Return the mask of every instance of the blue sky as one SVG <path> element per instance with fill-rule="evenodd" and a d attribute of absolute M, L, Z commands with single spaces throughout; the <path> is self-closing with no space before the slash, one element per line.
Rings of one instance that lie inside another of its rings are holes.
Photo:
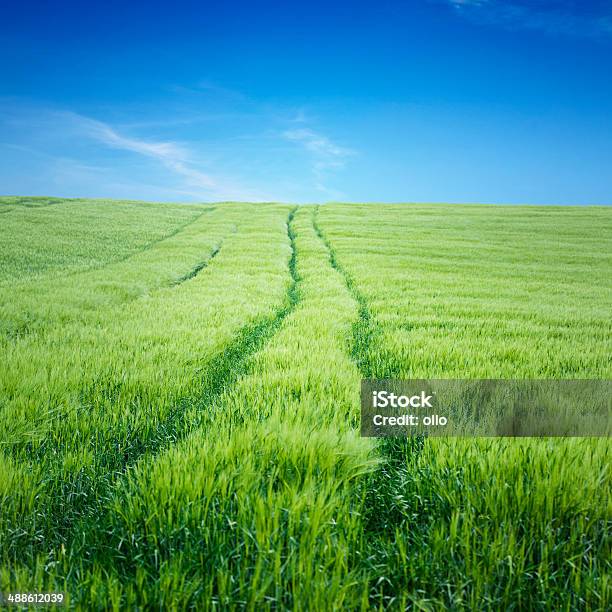
<path fill-rule="evenodd" d="M 224 2 L 31 2 L 5 3 L 0 31 L 0 194 L 14 194 L 173 200 L 391 201 L 612 204 L 612 2 L 467 0 L 282 2 L 278 1 Z"/>

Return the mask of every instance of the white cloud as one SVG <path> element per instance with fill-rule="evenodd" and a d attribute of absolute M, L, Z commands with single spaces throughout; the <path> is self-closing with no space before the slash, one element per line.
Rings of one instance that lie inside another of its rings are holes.
<path fill-rule="evenodd" d="M 325 136 L 307 128 L 299 128 L 301 129 L 288 130 L 283 133 L 284 137 L 289 140 L 301 143 L 305 148 L 316 155 L 336 160 L 342 159 L 353 154 L 351 150 L 338 145 Z"/>
<path fill-rule="evenodd" d="M 324 185 L 330 171 L 344 167 L 347 158 L 355 154 L 354 150 L 340 146 L 324 135 L 307 128 L 300 128 L 284 131 L 282 136 L 289 141 L 298 143 L 313 156 L 312 169 L 316 189 L 334 197 L 342 197 L 341 193 Z"/>
<path fill-rule="evenodd" d="M 65 113 L 74 121 L 84 134 L 112 148 L 129 151 L 155 159 L 173 172 L 184 177 L 190 186 L 206 189 L 215 189 L 219 187 L 217 183 L 211 176 L 192 167 L 188 164 L 189 156 L 188 151 L 176 143 L 170 141 L 166 142 L 159 142 L 140 139 L 124 136 L 107 124 L 96 120 L 72 113 Z"/>
<path fill-rule="evenodd" d="M 151 159 L 161 164 L 172 173 L 181 179 L 181 183 L 175 191 L 195 198 L 223 200 L 270 200 L 269 195 L 240 186 L 234 181 L 209 174 L 198 169 L 194 154 L 186 147 L 174 141 L 161 141 L 138 138 L 121 133 L 109 124 L 72 112 L 58 112 L 53 115 L 69 124 L 76 133 L 114 149 L 131 152 Z"/>
<path fill-rule="evenodd" d="M 0 96 L 0 127 L 5 126 L 18 144 L 25 145 L 44 157 L 40 162 L 46 181 L 57 189 L 106 197 L 125 197 L 137 199 L 159 192 L 157 199 L 186 196 L 194 200 L 286 201 L 314 201 L 318 192 L 337 199 L 345 197 L 327 185 L 355 152 L 310 127 L 313 120 L 304 108 L 279 109 L 255 107 L 247 118 L 229 123 L 226 118 L 207 129 L 181 129 L 189 115 L 182 114 L 180 124 L 170 107 L 159 121 L 147 113 L 127 115 L 121 111 L 122 122 L 103 121 L 77 112 L 33 106 L 10 100 L 5 103 Z M 229 128 L 230 134 L 225 136 L 223 130 Z M 84 169 L 85 164 L 98 170 Z M 200 109 L 192 115 L 199 118 Z"/>

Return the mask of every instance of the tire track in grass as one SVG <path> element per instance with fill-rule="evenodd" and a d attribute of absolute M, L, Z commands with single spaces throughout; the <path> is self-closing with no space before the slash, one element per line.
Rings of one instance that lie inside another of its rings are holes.
<path fill-rule="evenodd" d="M 203 209 L 201 213 L 192 219 L 178 226 L 169 233 L 162 236 L 144 245 L 140 248 L 127 254 L 121 258 L 112 260 L 97 266 L 66 272 L 61 276 L 61 279 L 69 278 L 80 275 L 85 275 L 94 272 L 102 271 L 115 265 L 123 263 L 152 249 L 156 246 L 178 235 L 190 226 L 198 221 L 204 214 L 215 211 L 217 207 L 211 206 Z M 31 284 L 32 280 L 36 281 L 42 279 L 29 279 L 18 282 L 26 286 Z M 5 285 L 15 284 L 13 280 L 0 281 L 0 286 Z M 0 208 L 0 212 L 10 212 L 8 211 L 3 211 Z M 49 279 L 43 279 L 43 282 Z M 33 208 L 41 208 L 39 207 L 30 207 Z M 10 210 L 17 210 L 16 208 Z"/>
<path fill-rule="evenodd" d="M 252 356 L 272 338 L 299 302 L 298 274 L 296 268 L 295 234 L 291 225 L 297 206 L 289 212 L 286 224 L 291 251 L 288 268 L 291 279 L 286 292 L 284 302 L 274 315 L 243 326 L 222 352 L 208 362 L 197 396 L 178 401 L 174 409 L 157 426 L 153 434 L 143 440 L 135 439 L 118 453 L 109 445 L 106 460 L 96 474 L 80 474 L 69 482 L 50 484 L 58 489 L 54 492 L 52 505 L 45 508 L 45 512 L 33 517 L 33 525 L 20 528 L 20 533 L 7 544 L 4 558 L 23 563 L 28 557 L 33 566 L 38 555 L 47 553 L 53 559 L 55 549 L 70 550 L 71 557 L 76 559 L 93 557 L 91 551 L 100 543 L 99 520 L 100 500 L 106 500 L 137 462 L 148 460 L 185 437 L 207 418 L 207 409 L 248 370 Z M 46 446 L 45 454 L 57 452 L 59 465 L 63 459 L 59 452 Z M 196 416 L 191 420 L 184 418 L 191 409 Z M 36 543 L 31 533 L 37 533 Z"/>
<path fill-rule="evenodd" d="M 180 225 L 170 232 L 162 236 L 147 243 L 137 250 L 129 253 L 122 257 L 105 263 L 101 265 L 65 273 L 61 278 L 66 278 L 90 272 L 103 270 L 117 264 L 125 262 L 153 248 L 159 244 L 168 240 L 174 237 L 196 222 L 207 213 L 211 213 L 216 210 L 216 206 L 206 206 L 200 214 Z"/>
<path fill-rule="evenodd" d="M 208 257 L 200 262 L 195 266 L 186 274 L 182 276 L 171 284 L 171 286 L 178 285 L 195 277 L 205 268 L 209 266 L 214 258 L 219 254 L 223 245 L 224 239 L 221 239 L 219 243 L 212 249 Z M 233 225 L 229 233 L 235 234 L 237 230 L 237 226 Z"/>
<path fill-rule="evenodd" d="M 186 274 L 180 277 L 172 283 L 172 287 L 173 286 L 179 285 L 193 278 L 199 274 L 203 269 L 207 267 L 211 264 L 213 259 L 217 256 L 220 251 L 222 247 L 223 241 L 221 241 L 213 248 L 208 257 L 204 260 L 200 262 L 195 266 Z"/>
<path fill-rule="evenodd" d="M 218 208 L 215 206 L 207 205 L 202 208 L 200 214 L 185 222 L 175 227 L 172 231 L 157 238 L 145 244 L 136 250 L 132 251 L 117 259 L 113 259 L 104 263 L 81 269 L 77 269 L 72 271 L 64 272 L 61 277 L 63 279 L 106 269 L 116 264 L 125 262 L 132 258 L 153 248 L 157 245 L 174 237 L 199 220 L 204 214 L 213 212 Z M 40 208 L 44 208 L 65 202 L 66 201 L 62 200 L 41 206 L 29 206 L 23 205 L 12 208 L 10 210 L 26 209 L 33 210 Z M 9 280 L 0 282 L 0 285 L 12 284 L 15 281 Z M 35 277 L 22 282 L 30 282 L 37 280 Z M 0 208 L 0 212 L 10 212 L 8 211 L 2 211 Z"/>
<path fill-rule="evenodd" d="M 293 603 L 313 608 L 315 597 L 324 602 L 328 587 L 338 591 L 339 576 L 345 576 L 342 549 L 351 537 L 342 525 L 353 499 L 350 483 L 372 465 L 367 457 L 369 444 L 358 443 L 349 424 L 354 412 L 354 391 L 360 374 L 344 349 L 358 308 L 345 286 L 342 276 L 328 264 L 327 252 L 312 227 L 312 209 L 298 211 L 294 227 L 297 245 L 290 260 L 297 303 L 276 336 L 254 355 L 247 373 L 208 411 L 191 438 L 153 460 L 140 463 L 110 503 L 106 537 L 98 538 L 102 546 L 94 553 L 97 578 L 112 569 L 126 586 L 125 594 L 145 571 L 149 595 L 157 592 L 167 563 L 183 554 L 180 572 L 222 576 L 226 571 L 237 579 L 227 593 L 224 586 L 202 582 L 190 604 L 181 593 L 178 607 L 266 607 L 290 608 Z M 317 578 L 318 571 L 295 573 L 301 563 L 328 568 L 337 578 Z M 171 510 L 165 503 L 164 486 L 155 475 L 167 474 L 171 483 Z M 200 506 L 214 504 L 214 515 L 198 516 Z M 247 475 L 248 485 L 232 474 L 235 465 Z M 268 534 L 267 516 L 279 521 Z M 179 507 L 197 514 L 180 515 Z M 317 597 L 309 588 L 317 586 L 319 590 Z M 305 599 L 307 590 L 314 600 Z M 279 566 L 272 558 L 283 559 Z M 294 582 L 301 575 L 302 585 Z"/>
<path fill-rule="evenodd" d="M 131 253 L 119 260 L 109 262 L 99 267 L 82 270 L 77 270 L 62 277 L 61 282 L 65 279 L 71 279 L 77 275 L 93 275 L 113 271 L 113 267 L 122 264 L 153 250 L 161 244 L 177 236 L 199 220 L 205 213 L 214 211 L 217 207 L 211 207 L 203 210 L 201 214 L 177 228 L 171 233 L 161 237 L 135 252 Z M 219 253 L 224 238 L 216 245 L 208 256 L 185 274 L 175 280 L 168 279 L 159 285 L 147 288 L 145 293 L 151 289 L 155 290 L 178 285 L 194 277 L 211 263 L 212 259 Z M 0 330 L 0 335 L 11 341 L 16 342 L 40 330 L 32 323 L 38 320 L 34 317 L 33 319 L 7 326 Z M 110 305 L 112 307 L 128 303 L 140 299 L 142 295 L 135 294 L 121 300 L 120 302 Z M 94 283 L 92 291 L 104 293 L 104 284 L 98 279 L 98 285 Z M 31 285 L 29 280 L 23 287 L 25 291 L 30 290 Z M 63 296 L 62 303 L 70 303 L 70 299 Z M 81 293 L 77 293 L 77 299 L 81 299 Z M 235 233 L 236 229 L 232 229 L 230 233 Z M 0 312 L 3 305 L 0 301 Z M 7 285 L 12 281 L 6 281 Z M 114 273 L 118 273 L 115 268 Z"/>
<path fill-rule="evenodd" d="M 317 206 L 313 219 L 313 225 L 315 232 L 327 249 L 331 266 L 341 274 L 349 292 L 358 305 L 358 320 L 354 323 L 352 331 L 351 357 L 355 362 L 364 378 L 374 378 L 376 374 L 374 362 L 375 347 L 379 341 L 381 330 L 371 313 L 366 299 L 359 289 L 350 273 L 339 263 L 336 252 L 328 239 L 322 231 L 318 223 L 319 206 Z"/>
<path fill-rule="evenodd" d="M 442 440 L 425 441 L 423 437 L 378 439 L 378 452 L 383 462 L 359 491 L 364 498 L 362 558 L 355 561 L 369 577 L 369 604 L 371 608 L 432 609 L 505 609 L 509 607 L 555 609 L 606 609 L 605 561 L 610 551 L 598 545 L 606 528 L 604 516 L 566 495 L 564 474 L 573 473 L 561 441 L 545 449 L 543 440 L 512 442 L 466 440 L 446 443 Z M 377 334 L 377 323 L 350 275 L 345 272 L 345 280 L 364 309 L 356 325 L 352 348 L 365 377 L 400 377 L 397 361 L 384 362 L 394 356 L 384 349 L 384 337 Z M 320 230 L 321 239 L 329 246 L 331 264 L 343 271 L 332 245 Z M 364 347 L 359 340 L 366 337 L 374 344 Z M 597 454 L 592 446 L 589 461 Z"/>
<path fill-rule="evenodd" d="M 288 267 L 291 280 L 287 289 L 284 303 L 273 316 L 243 327 L 238 333 L 235 340 L 214 360 L 209 365 L 206 371 L 205 381 L 196 401 L 197 418 L 187 423 L 183 418 L 188 409 L 193 406 L 193 400 L 185 400 L 179 403 L 176 409 L 158 429 L 157 435 L 149 441 L 136 447 L 128 453 L 119 472 L 105 488 L 108 493 L 117 488 L 128 471 L 140 461 L 147 461 L 183 439 L 192 431 L 202 426 L 204 421 L 213 416 L 209 408 L 242 376 L 247 373 L 253 356 L 267 344 L 280 328 L 286 318 L 293 312 L 299 301 L 299 278 L 296 265 L 297 253 L 292 223 L 297 206 L 290 211 L 287 220 L 287 233 L 291 249 Z M 96 520 L 95 497 L 86 514 L 79 513 L 78 523 L 81 527 L 74 531 L 82 534 L 82 539 L 73 553 L 78 558 L 92 556 L 86 552 L 96 543 L 100 543 Z M 92 524 L 97 526 L 92 531 Z"/>
<path fill-rule="evenodd" d="M 366 547 L 372 550 L 370 554 L 358 558 L 357 563 L 363 563 L 364 558 L 371 576 L 375 577 L 371 591 L 371 604 L 387 606 L 394 603 L 396 585 L 385 575 L 387 568 L 385 544 L 377 549 L 377 542 L 385 542 L 394 531 L 406 523 L 408 503 L 405 498 L 406 492 L 419 476 L 409 471 L 407 457 L 416 458 L 422 451 L 425 440 L 422 435 L 410 437 L 384 437 L 378 440 L 377 448 L 381 461 L 377 469 L 368 476 L 363 486 L 358 488 L 357 495 L 362 495 L 364 501 L 363 516 Z M 384 376 L 389 377 L 399 376 L 397 372 L 389 372 L 384 360 L 384 354 L 381 337 L 382 329 L 371 312 L 366 298 L 357 286 L 353 277 L 339 261 L 336 251 L 318 223 L 319 206 L 317 206 L 313 219 L 313 226 L 316 233 L 327 249 L 331 266 L 342 275 L 348 290 L 359 306 L 358 319 L 353 325 L 350 355 L 364 378 L 380 378 L 380 367 L 384 367 Z M 391 595 L 385 595 L 385 587 Z"/>

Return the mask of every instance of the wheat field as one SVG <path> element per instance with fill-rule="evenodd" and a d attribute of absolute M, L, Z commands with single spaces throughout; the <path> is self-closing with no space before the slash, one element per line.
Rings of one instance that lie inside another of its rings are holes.
<path fill-rule="evenodd" d="M 359 436 L 359 391 L 361 378 L 487 378 L 612 379 L 612 210 L 604 207 L 574 207 L 340 204 L 310 205 L 220 203 L 203 205 L 7 197 L 0 203 L 0 591 L 63 591 L 69 606 L 82 609 L 479 609 L 610 609 L 611 505 L 609 468 L 612 448 L 608 438 L 455 439 L 451 438 L 370 439 Z"/>

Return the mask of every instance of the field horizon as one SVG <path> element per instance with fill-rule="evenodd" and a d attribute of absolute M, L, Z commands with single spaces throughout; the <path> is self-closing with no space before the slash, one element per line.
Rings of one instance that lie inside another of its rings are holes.
<path fill-rule="evenodd" d="M 13 194 L 0 194 L 0 198 L 5 204 L 10 200 L 25 201 L 44 201 L 48 202 L 53 201 L 128 202 L 138 204 L 162 204 L 192 206 L 223 204 L 240 204 L 245 205 L 278 204 L 293 206 L 357 205 L 402 206 L 418 205 L 427 206 L 502 206 L 557 208 L 571 207 L 578 208 L 606 208 L 612 206 L 612 200 L 608 203 L 592 203 L 586 202 L 581 204 L 556 202 L 542 203 L 499 201 L 414 201 L 408 200 L 386 201 L 334 200 L 314 201 L 254 200 L 208 200 L 196 201 L 133 199 L 100 197 L 70 197 L 43 195 L 34 196 Z"/>

